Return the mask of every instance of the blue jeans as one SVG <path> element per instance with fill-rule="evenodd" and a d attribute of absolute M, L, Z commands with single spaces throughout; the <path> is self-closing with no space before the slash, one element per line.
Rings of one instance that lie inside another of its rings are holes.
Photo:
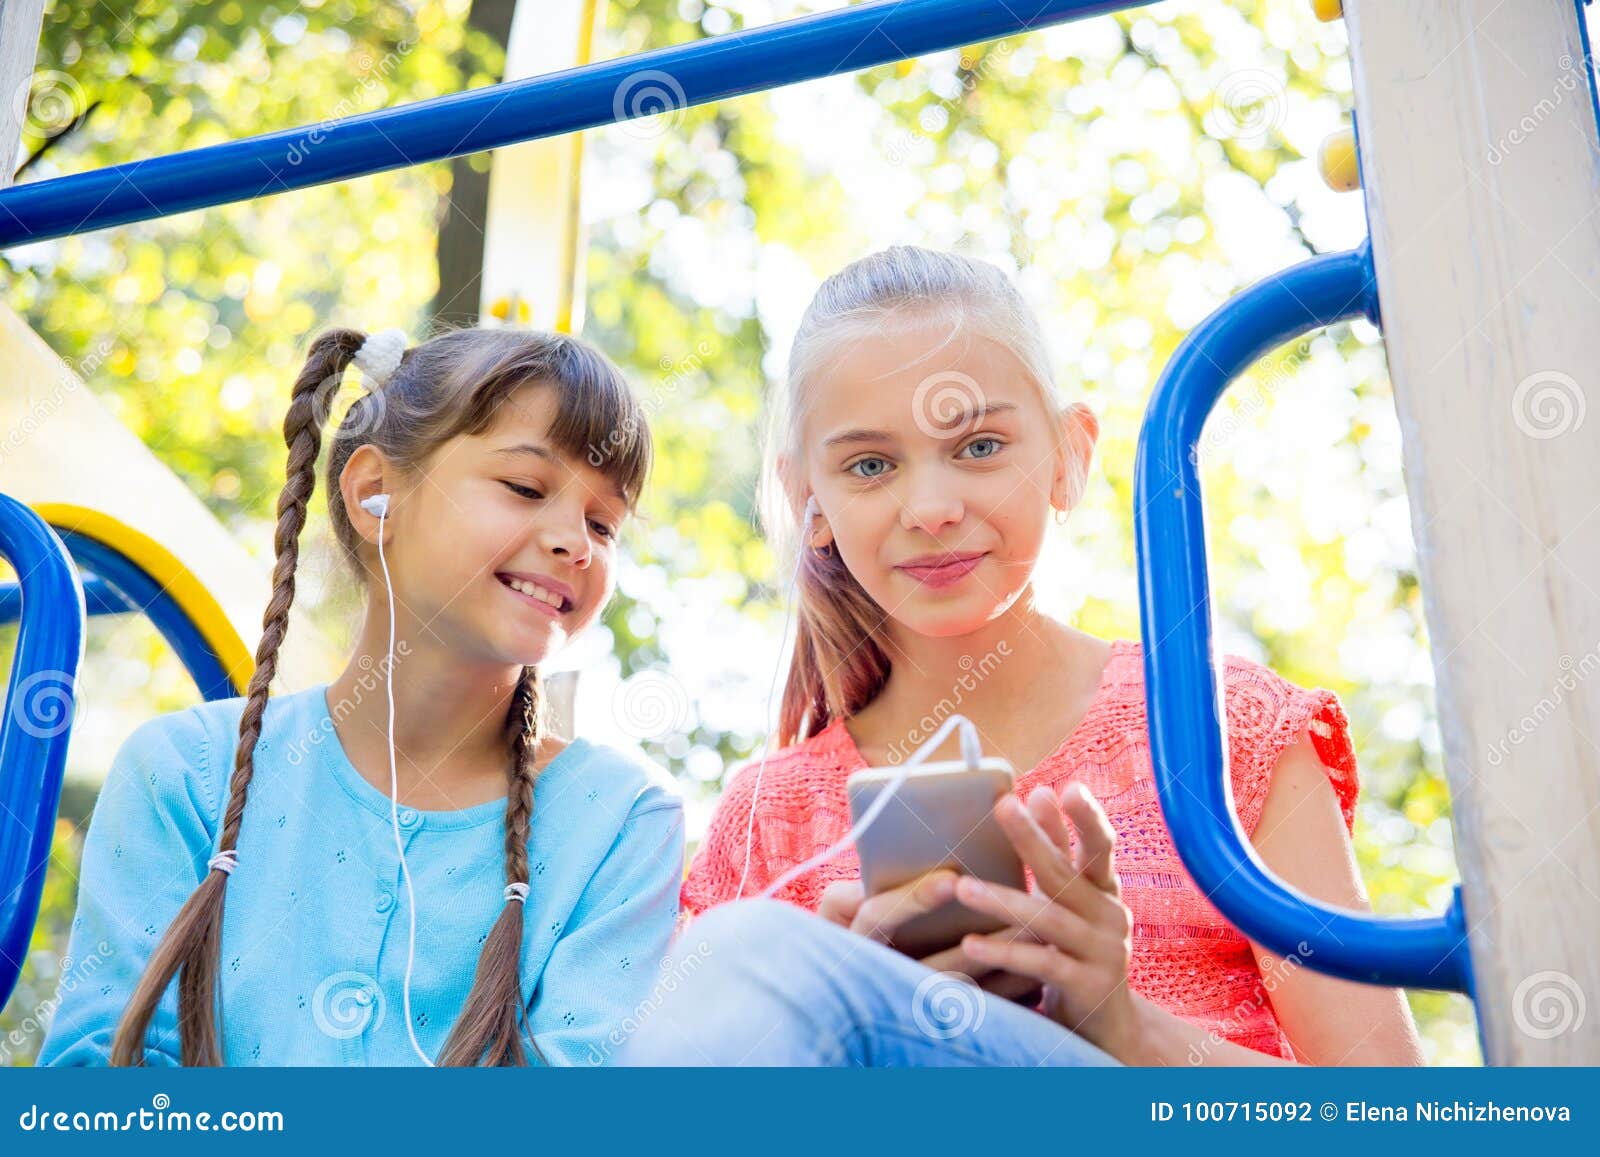
<path fill-rule="evenodd" d="M 744 900 L 716 907 L 695 920 L 679 938 L 655 988 L 615 1059 L 625 1066 L 1102 1066 L 1119 1064 L 1102 1050 L 1046 1017 L 841 928 L 789 904 L 768 900 Z"/>

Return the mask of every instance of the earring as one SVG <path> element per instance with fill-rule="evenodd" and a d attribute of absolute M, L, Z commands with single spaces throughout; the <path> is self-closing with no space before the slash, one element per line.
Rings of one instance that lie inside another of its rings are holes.
<path fill-rule="evenodd" d="M 1071 513 L 1070 508 L 1064 508 L 1054 510 L 1054 517 L 1055 523 L 1059 526 L 1065 525 Z"/>

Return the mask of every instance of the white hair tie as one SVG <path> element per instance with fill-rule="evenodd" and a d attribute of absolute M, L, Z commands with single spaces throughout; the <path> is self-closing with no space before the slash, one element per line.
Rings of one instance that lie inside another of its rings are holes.
<path fill-rule="evenodd" d="M 504 897 L 507 902 L 514 900 L 525 903 L 530 890 L 528 884 L 524 882 L 515 882 L 506 885 L 504 892 Z"/>
<path fill-rule="evenodd" d="M 231 874 L 237 864 L 237 850 L 233 849 L 217 852 L 208 862 L 208 869 L 219 869 L 226 874 Z"/>
<path fill-rule="evenodd" d="M 407 346 L 407 337 L 404 329 L 392 328 L 368 336 L 354 355 L 352 361 L 362 370 L 368 391 L 379 389 L 399 366 Z"/>

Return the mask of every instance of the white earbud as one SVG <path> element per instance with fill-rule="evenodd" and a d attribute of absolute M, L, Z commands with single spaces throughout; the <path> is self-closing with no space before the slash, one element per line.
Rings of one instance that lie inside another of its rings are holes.
<path fill-rule="evenodd" d="M 389 496 L 385 494 L 378 494 L 363 500 L 359 504 L 361 508 L 368 513 L 381 518 L 388 513 Z"/>

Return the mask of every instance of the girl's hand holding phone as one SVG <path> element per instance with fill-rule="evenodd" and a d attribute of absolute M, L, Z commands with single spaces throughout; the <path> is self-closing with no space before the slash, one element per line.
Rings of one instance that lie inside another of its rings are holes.
<path fill-rule="evenodd" d="M 899 926 L 916 916 L 935 909 L 957 897 L 957 881 L 963 877 L 951 868 L 940 868 L 903 885 L 867 897 L 861 879 L 837 881 L 824 889 L 818 911 L 822 917 L 852 932 L 888 945 Z M 964 974 L 983 989 L 1009 1000 L 1038 995 L 1039 983 L 1034 977 L 1011 974 L 966 953 L 959 944 L 921 959 L 921 963 L 935 971 Z M 1010 927 L 992 935 L 1002 938 L 1013 937 L 1035 939 L 1026 928 Z"/>
<path fill-rule="evenodd" d="M 1026 892 L 962 875 L 956 882 L 955 896 L 966 906 L 1010 922 L 1002 932 L 965 935 L 960 947 L 982 970 L 1001 970 L 1044 984 L 1043 1013 L 1125 1063 L 1136 1062 L 1143 1026 L 1141 1003 L 1126 982 L 1131 956 L 1132 914 L 1123 902 L 1113 863 L 1115 834 L 1103 810 L 1087 789 L 1075 784 L 1060 800 L 1050 788 L 1035 789 L 1025 806 L 1012 795 L 996 803 L 996 817 L 1035 878 L 1036 891 Z M 1079 835 L 1075 855 L 1063 808 Z"/>
<path fill-rule="evenodd" d="M 897 928 L 915 916 L 932 910 L 954 898 L 957 873 L 952 869 L 944 868 L 933 871 L 905 884 L 868 897 L 861 879 L 836 881 L 825 888 L 820 901 L 819 914 L 830 921 L 857 934 L 887 945 Z"/>

